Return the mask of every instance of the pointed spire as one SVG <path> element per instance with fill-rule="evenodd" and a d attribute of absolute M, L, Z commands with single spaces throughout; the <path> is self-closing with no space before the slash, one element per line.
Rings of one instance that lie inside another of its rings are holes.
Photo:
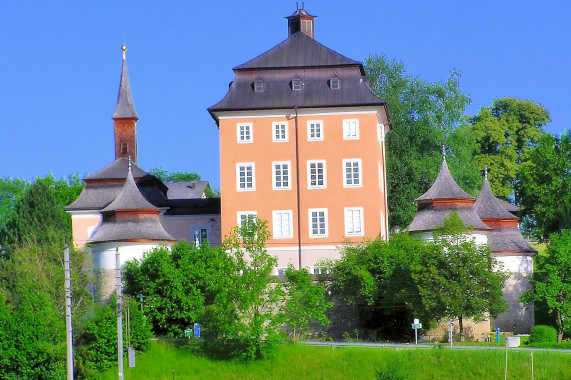
<path fill-rule="evenodd" d="M 488 176 L 488 170 L 487 165 L 485 165 L 484 172 L 484 178 L 487 182 Z"/>
<path fill-rule="evenodd" d="M 444 161 L 446 158 L 446 148 L 444 144 L 443 144 L 441 150 L 441 154 L 442 154 Z"/>
<path fill-rule="evenodd" d="M 126 63 L 126 59 L 125 55 L 127 47 L 124 44 L 121 49 L 123 54 L 122 65 L 122 70 L 119 90 L 117 104 L 116 109 L 112 117 L 114 119 L 132 119 L 139 120 L 135 110 L 132 97 Z"/>
<path fill-rule="evenodd" d="M 508 211 L 502 206 L 497 198 L 493 194 L 490 187 L 487 176 L 487 165 L 484 171 L 484 179 L 483 184 L 476 201 L 474 207 L 478 215 L 482 219 L 511 219 L 518 220 L 519 218 Z"/>
<path fill-rule="evenodd" d="M 437 199 L 469 199 L 474 200 L 476 199 L 460 188 L 453 178 L 448 168 L 445 156 L 445 147 L 443 144 L 442 151 L 443 159 L 439 173 L 433 184 L 428 191 L 418 198 L 416 199 L 416 203 L 429 201 Z"/>

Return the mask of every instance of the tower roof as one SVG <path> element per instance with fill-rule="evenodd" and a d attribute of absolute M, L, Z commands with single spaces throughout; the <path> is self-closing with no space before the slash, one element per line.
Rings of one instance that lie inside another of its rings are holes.
<path fill-rule="evenodd" d="M 467 199 L 475 200 L 475 198 L 461 189 L 452 177 L 448 168 L 445 157 L 443 159 L 440 171 L 435 181 L 427 192 L 426 192 L 418 198 L 416 200 L 417 203 L 425 203 L 425 202 L 437 199 Z"/>
<path fill-rule="evenodd" d="M 117 119 L 126 118 L 139 120 L 135 110 L 133 102 L 127 69 L 126 61 L 125 56 L 126 46 L 123 44 L 122 49 L 123 53 L 122 68 L 119 91 L 118 96 L 116 108 L 112 118 Z"/>
<path fill-rule="evenodd" d="M 138 188 L 134 180 L 130 167 L 124 184 L 121 190 L 113 202 L 100 212 L 103 214 L 103 220 L 100 226 L 89 241 L 89 243 L 118 242 L 116 241 L 151 241 L 172 242 L 176 240 L 165 230 L 160 221 L 159 217 L 160 209 L 154 206 L 143 197 Z"/>
<path fill-rule="evenodd" d="M 493 194 L 489 185 L 487 178 L 485 178 L 482 188 L 474 205 L 474 207 L 478 215 L 482 219 L 520 219 L 514 215 L 507 211 L 499 201 Z"/>

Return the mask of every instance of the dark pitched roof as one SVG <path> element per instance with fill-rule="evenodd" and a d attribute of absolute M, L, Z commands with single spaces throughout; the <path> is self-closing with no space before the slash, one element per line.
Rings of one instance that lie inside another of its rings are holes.
<path fill-rule="evenodd" d="M 132 96 L 127 69 L 126 63 L 125 56 L 123 56 L 121 77 L 116 109 L 112 117 L 113 119 L 126 118 L 132 118 L 139 120 L 134 107 Z"/>
<path fill-rule="evenodd" d="M 252 70 L 294 68 L 303 68 L 333 66 L 358 66 L 364 76 L 364 71 L 360 62 L 348 58 L 328 48 L 301 32 L 296 32 L 287 39 L 268 51 L 249 61 L 234 68 L 235 71 L 246 70 Z"/>
<path fill-rule="evenodd" d="M 492 233 L 488 237 L 488 243 L 492 253 L 515 253 L 531 255 L 537 254 L 537 251 L 530 246 L 523 238 L 518 228 L 512 227 L 514 228 L 508 228 L 494 229 Z"/>
<path fill-rule="evenodd" d="M 147 201 L 140 192 L 135 182 L 131 171 L 129 170 L 123 186 L 117 197 L 105 209 L 101 211 L 103 215 L 103 221 L 88 243 L 99 243 L 115 241 L 131 241 L 135 240 L 156 241 L 173 241 L 175 240 L 164 228 L 160 222 L 159 217 L 160 210 Z M 134 211 L 134 213 L 124 214 L 125 211 Z"/>
<path fill-rule="evenodd" d="M 168 190 L 167 196 L 169 200 L 178 199 L 190 199 L 203 198 L 206 190 L 209 185 L 208 181 L 184 181 L 180 182 L 174 182 L 166 183 Z"/>
<path fill-rule="evenodd" d="M 444 157 L 440 171 L 435 181 L 428 191 L 418 198 L 416 200 L 417 203 L 438 199 L 470 199 L 474 200 L 475 198 L 461 189 L 459 185 L 453 179 L 448 168 L 445 158 Z"/>
<path fill-rule="evenodd" d="M 466 228 L 472 227 L 476 230 L 480 230 L 491 231 L 491 228 L 484 224 L 480 219 L 472 207 L 464 207 L 456 209 L 434 207 L 430 206 L 421 209 L 418 211 L 410 225 L 406 229 L 406 231 L 413 232 L 422 232 L 433 231 L 444 225 L 444 219 L 450 216 L 450 213 L 453 209 L 457 211 Z"/>
<path fill-rule="evenodd" d="M 509 212 L 512 213 L 521 211 L 519 207 L 515 205 L 514 205 L 507 201 L 499 198 L 496 198 L 500 205 Z"/>
<path fill-rule="evenodd" d="M 129 170 L 124 184 L 121 190 L 115 199 L 106 207 L 101 212 L 106 212 L 120 210 L 155 210 L 159 211 L 160 210 L 144 198 L 137 186 L 133 177 L 131 170 Z"/>
<path fill-rule="evenodd" d="M 493 194 L 490 188 L 487 178 L 485 178 L 483 184 L 482 188 L 479 194 L 477 199 L 474 204 L 474 208 L 476 212 L 481 219 L 519 219 L 509 212 L 502 206 L 497 198 Z"/>
<path fill-rule="evenodd" d="M 85 186 L 82 192 L 76 200 L 65 208 L 69 211 L 92 210 L 101 210 L 110 204 L 117 196 L 120 192 L 128 172 L 129 161 L 128 157 L 120 157 L 114 162 L 97 172 L 85 178 Z M 136 181 L 140 191 L 147 200 L 154 205 L 159 207 L 163 206 L 166 200 L 166 193 L 168 189 L 159 179 L 136 166 L 132 163 L 132 174 Z"/>

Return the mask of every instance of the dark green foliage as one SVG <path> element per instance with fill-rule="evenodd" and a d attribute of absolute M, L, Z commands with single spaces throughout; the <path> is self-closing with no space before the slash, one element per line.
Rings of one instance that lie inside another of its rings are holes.
<path fill-rule="evenodd" d="M 285 313 L 285 323 L 292 329 L 293 335 L 293 339 L 296 340 L 303 336 L 306 336 L 309 331 L 309 323 L 314 321 L 321 325 L 325 325 L 329 323 L 326 313 L 334 304 L 326 301 L 325 294 L 325 285 L 316 283 L 307 269 L 303 268 L 296 271 L 291 263 L 285 273 L 286 282 L 284 284 L 286 292 Z"/>
<path fill-rule="evenodd" d="M 426 243 L 404 233 L 392 235 L 388 242 L 377 240 L 369 243 L 357 245 L 350 245 L 343 247 L 342 258 L 331 264 L 330 268 L 332 280 L 331 292 L 341 297 L 351 306 L 358 309 L 362 326 L 366 332 L 380 338 L 391 340 L 408 340 L 410 335 L 410 321 L 418 317 L 423 319 L 423 323 L 428 324 L 428 316 L 423 313 L 422 302 L 416 285 L 413 279 L 413 271 L 418 265 L 419 256 L 428 248 Z"/>
<path fill-rule="evenodd" d="M 530 235 L 540 239 L 546 239 L 552 233 L 557 233 L 567 228 L 571 228 L 571 138 L 568 130 L 559 137 L 546 133 L 540 137 L 536 147 L 528 153 L 529 159 L 521 164 L 518 171 L 519 178 L 515 187 L 516 198 L 522 208 L 523 226 Z"/>
<path fill-rule="evenodd" d="M 416 211 L 414 200 L 427 190 L 437 175 L 441 160 L 441 148 L 444 143 L 449 147 L 448 161 L 453 175 L 459 174 L 456 180 L 466 191 L 474 193 L 482 183 L 479 174 L 471 163 L 473 152 L 476 147 L 474 137 L 464 130 L 454 131 L 462 117 L 469 98 L 459 90 L 460 72 L 452 70 L 448 79 L 430 83 L 407 73 L 402 62 L 388 59 L 384 56 L 371 55 L 366 59 L 365 66 L 372 90 L 377 96 L 387 102 L 391 113 L 393 130 L 387 134 L 386 141 L 387 179 L 389 214 L 389 225 L 405 228 L 412 220 Z"/>
<path fill-rule="evenodd" d="M 519 165 L 529 160 L 529 153 L 537 143 L 541 135 L 545 133 L 543 127 L 551 121 L 548 111 L 540 105 L 528 100 L 521 100 L 514 98 L 494 99 L 492 106 L 481 108 L 476 116 L 469 119 L 469 123 L 478 143 L 478 150 L 474 158 L 477 168 L 482 172 L 487 165 L 489 172 L 488 177 L 492 191 L 497 196 L 506 199 L 512 192 L 517 181 L 517 172 Z"/>
<path fill-rule="evenodd" d="M 537 301 L 545 301 L 553 317 L 554 324 L 557 328 L 558 338 L 558 342 L 562 342 L 563 334 L 571 334 L 571 230 L 564 230 L 559 234 L 554 234 L 550 235 L 550 243 L 546 251 L 546 255 L 541 264 L 541 270 L 536 272 L 531 282 L 533 287 L 522 295 L 522 302 L 527 304 Z"/>
<path fill-rule="evenodd" d="M 201 176 L 194 172 L 181 172 L 177 171 L 173 172 L 170 172 L 161 168 L 153 168 L 148 172 L 161 180 L 161 181 L 166 182 L 172 182 L 195 181 L 201 181 Z"/>
<path fill-rule="evenodd" d="M 557 333 L 556 329 L 550 326 L 541 325 L 537 325 L 532 327 L 530 334 L 530 338 L 529 339 L 530 343 L 557 343 Z"/>

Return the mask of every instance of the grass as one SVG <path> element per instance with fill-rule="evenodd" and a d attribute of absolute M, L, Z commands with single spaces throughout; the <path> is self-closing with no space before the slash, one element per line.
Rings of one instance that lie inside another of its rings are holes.
<path fill-rule="evenodd" d="M 219 379 L 325 379 L 329 380 L 342 379 L 504 379 L 505 350 L 450 350 L 445 348 L 423 349 L 403 349 L 344 347 L 332 349 L 328 347 L 311 347 L 294 344 L 279 346 L 275 358 L 249 363 L 237 361 L 216 361 L 191 354 L 187 349 L 166 343 L 157 342 L 152 344 L 151 351 L 137 357 L 137 367 L 129 369 L 125 360 L 125 379 L 172 380 L 174 371 L 174 379 Z M 533 354 L 535 379 L 564 380 L 571 380 L 571 353 L 550 351 L 535 351 Z M 530 351 L 508 351 L 508 379 L 531 379 Z M 117 369 L 115 368 L 103 374 L 101 380 L 117 379 Z"/>

